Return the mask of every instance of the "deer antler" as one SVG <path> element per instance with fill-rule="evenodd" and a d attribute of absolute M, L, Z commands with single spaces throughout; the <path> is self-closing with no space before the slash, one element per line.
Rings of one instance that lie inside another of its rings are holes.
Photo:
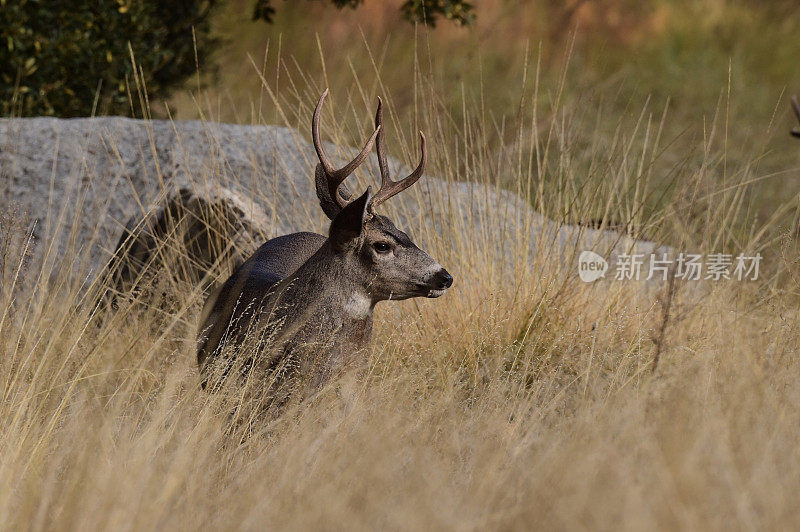
<path fill-rule="evenodd" d="M 378 106 L 375 118 L 376 131 L 377 135 L 376 146 L 378 160 L 381 177 L 381 186 L 377 193 L 371 198 L 368 208 L 369 212 L 374 212 L 374 208 L 393 196 L 404 190 L 414 184 L 423 174 L 427 160 L 426 141 L 424 134 L 420 131 L 421 151 L 421 159 L 416 169 L 407 177 L 398 181 L 392 181 L 390 177 L 385 150 L 385 137 L 383 125 L 382 104 L 382 100 L 378 97 Z"/>
<path fill-rule="evenodd" d="M 329 92 L 327 88 L 321 96 L 313 113 L 312 126 L 312 136 L 313 144 L 327 179 L 330 196 L 342 208 L 348 203 L 339 195 L 339 188 L 343 181 L 367 158 L 380 131 L 381 127 L 377 125 L 375 130 L 358 155 L 346 165 L 338 170 L 333 167 L 323 148 L 320 137 L 319 128 L 321 109 Z"/>
<path fill-rule="evenodd" d="M 797 96 L 793 96 L 791 100 L 794 112 L 797 118 L 800 123 L 800 102 L 798 102 Z M 792 135 L 800 138 L 800 128 L 794 128 L 791 132 Z M 380 139 L 380 136 L 377 138 Z"/>

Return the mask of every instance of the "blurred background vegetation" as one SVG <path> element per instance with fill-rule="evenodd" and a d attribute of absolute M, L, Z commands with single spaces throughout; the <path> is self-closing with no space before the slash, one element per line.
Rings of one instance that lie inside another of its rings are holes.
<path fill-rule="evenodd" d="M 222 43 L 201 75 L 168 101 L 170 116 L 247 123 L 278 123 L 305 128 L 311 103 L 325 87 L 330 87 L 334 100 L 363 102 L 366 109 L 378 94 L 391 102 L 391 137 L 409 139 L 405 152 L 413 153 L 413 131 L 427 124 L 422 115 L 433 114 L 453 132 L 454 141 L 433 138 L 439 152 L 451 147 L 450 160 L 459 160 L 467 150 L 451 148 L 468 137 L 485 139 L 487 156 L 499 159 L 536 128 L 541 144 L 552 143 L 549 159 L 566 159 L 570 168 L 583 168 L 586 181 L 615 178 L 620 167 L 637 159 L 649 161 L 640 171 L 652 174 L 647 209 L 639 220 L 655 219 L 673 204 L 694 204 L 701 213 L 705 203 L 723 200 L 726 193 L 742 194 L 743 234 L 771 220 L 777 206 L 800 193 L 800 145 L 787 133 L 795 123 L 787 97 L 800 89 L 800 4 L 797 0 L 485 0 L 475 2 L 470 25 L 442 21 L 433 28 L 411 23 L 401 10 L 405 0 L 365 1 L 356 9 L 337 9 L 322 1 L 276 1 L 272 25 L 253 22 L 249 0 L 231 0 L 221 4 L 212 19 L 212 33 Z M 532 171 L 533 177 L 513 172 L 497 180 L 512 189 L 528 179 L 552 184 L 564 182 L 552 165 Z M 357 145 L 369 124 L 369 115 L 354 117 L 334 113 L 349 142 Z M 716 176 L 723 194 L 673 185 L 676 174 L 690 182 L 703 171 Z M 550 201 L 536 206 L 554 219 L 571 218 L 564 201 Z M 788 212 L 777 234 L 797 236 L 793 213 Z M 274 112 L 272 97 L 298 112 L 289 119 Z M 673 218 L 700 225 L 714 222 L 683 211 Z M 465 160 L 456 179 L 480 179 Z M 610 216 L 621 223 L 630 223 L 630 212 L 617 211 Z M 596 204 L 619 192 L 608 186 Z M 555 194 L 579 195 L 557 184 Z M 555 131 L 552 141 L 540 140 Z"/>
<path fill-rule="evenodd" d="M 167 2 L 120 0 L 108 2 L 19 0 L 15 1 L 0 0 L 0 63 L 3 67 L 0 77 L 1 110 L 4 115 L 34 116 L 39 115 L 69 117 L 96 114 L 127 114 L 133 107 L 130 91 L 132 81 L 145 86 L 149 97 L 155 99 L 166 97 L 196 71 L 208 65 L 209 51 L 221 44 L 210 31 L 214 12 L 220 0 L 178 0 Z M 408 21 L 433 27 L 442 18 L 464 26 L 473 20 L 472 5 L 464 0 L 406 0 L 399 8 Z M 275 10 L 272 0 L 252 0 L 252 21 L 274 22 Z M 364 0 L 330 0 L 334 7 L 356 9 Z M 236 3 L 236 11 L 243 5 Z"/>
<path fill-rule="evenodd" d="M 533 130 L 561 132 L 560 146 L 549 155 L 569 159 L 590 176 L 600 154 L 622 144 L 643 154 L 658 136 L 661 151 L 649 159 L 654 180 L 652 209 L 661 209 L 684 191 L 670 189 L 669 175 L 688 173 L 719 160 L 718 179 L 758 184 L 747 189 L 746 209 L 756 220 L 770 217 L 775 204 L 800 192 L 797 176 L 800 149 L 787 132 L 793 123 L 787 97 L 800 88 L 800 0 L 484 0 L 473 3 L 457 0 L 182 0 L 168 3 L 121 0 L 94 5 L 74 0 L 56 3 L 0 0 L 2 22 L 0 54 L 3 114 L 15 116 L 113 114 L 305 126 L 309 104 L 327 86 L 335 99 L 373 101 L 379 94 L 390 101 L 394 135 L 422 125 L 420 114 L 433 111 L 458 137 L 482 127 L 487 152 L 501 154 Z M 338 116 L 345 140 L 358 143 L 370 117 Z M 293 117 L 281 116 L 274 102 L 297 110 Z M 543 172 L 536 180 L 558 179 Z M 460 178 L 473 179 L 466 166 Z"/>

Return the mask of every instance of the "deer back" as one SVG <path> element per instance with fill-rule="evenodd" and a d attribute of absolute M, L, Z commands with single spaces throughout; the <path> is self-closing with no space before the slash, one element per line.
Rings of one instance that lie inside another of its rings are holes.
<path fill-rule="evenodd" d="M 236 309 L 257 304 L 267 296 L 275 285 L 293 273 L 320 249 L 327 239 L 323 235 L 309 232 L 299 232 L 271 239 L 258 248 L 254 254 L 233 272 L 228 279 L 207 298 L 202 311 L 200 321 L 200 336 L 198 340 L 198 363 L 203 365 L 208 356 L 216 350 Z"/>

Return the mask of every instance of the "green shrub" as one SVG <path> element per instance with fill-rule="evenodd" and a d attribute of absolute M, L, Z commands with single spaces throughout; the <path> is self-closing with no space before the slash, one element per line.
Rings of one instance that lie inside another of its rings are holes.
<path fill-rule="evenodd" d="M 150 99 L 162 98 L 196 71 L 196 59 L 202 65 L 213 42 L 207 38 L 210 11 L 217 0 L 172 0 L 168 2 L 154 2 L 135 0 L 58 0 L 0 0 L 0 104 L 3 115 L 29 116 L 44 115 L 69 117 L 91 115 L 94 109 L 98 114 L 131 114 L 129 84 L 135 98 L 133 55 Z M 197 59 L 193 29 L 197 36 Z"/>

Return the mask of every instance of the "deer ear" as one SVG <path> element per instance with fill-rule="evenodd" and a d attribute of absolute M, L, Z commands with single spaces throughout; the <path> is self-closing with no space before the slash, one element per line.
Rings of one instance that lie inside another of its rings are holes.
<path fill-rule="evenodd" d="M 371 187 L 368 187 L 365 193 L 360 197 L 350 203 L 346 206 L 336 215 L 331 224 L 329 232 L 329 239 L 335 251 L 342 251 L 349 243 L 358 238 L 361 234 L 364 222 L 367 215 L 367 206 L 371 197 Z"/>

